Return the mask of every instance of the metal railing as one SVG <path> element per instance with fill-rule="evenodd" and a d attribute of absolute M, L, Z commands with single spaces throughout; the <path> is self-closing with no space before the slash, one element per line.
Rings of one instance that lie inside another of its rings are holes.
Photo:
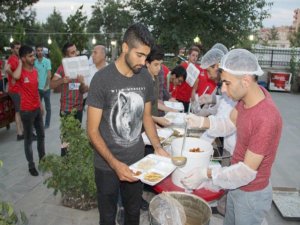
<path fill-rule="evenodd" d="M 262 67 L 289 67 L 292 54 L 296 54 L 295 55 L 296 62 L 300 60 L 300 49 L 252 49 L 252 53 L 255 54 L 258 59 L 259 63 Z"/>

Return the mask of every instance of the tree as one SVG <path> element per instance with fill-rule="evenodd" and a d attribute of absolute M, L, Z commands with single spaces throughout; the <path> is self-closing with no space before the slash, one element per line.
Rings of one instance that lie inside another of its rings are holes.
<path fill-rule="evenodd" d="M 35 22 L 36 12 L 30 7 L 39 0 L 6 0 L 0 2 L 0 30 L 5 31 L 8 35 L 1 35 L 0 38 L 1 47 L 9 45 L 9 37 L 11 36 L 15 39 L 20 38 L 24 40 L 24 30 L 26 34 L 26 32 Z M 18 33 L 21 31 L 23 33 Z"/>
<path fill-rule="evenodd" d="M 65 40 L 63 34 L 65 31 L 66 24 L 64 22 L 62 16 L 60 12 L 56 10 L 55 6 L 52 13 L 47 17 L 46 21 L 47 22 L 42 25 L 45 32 L 51 33 L 55 33 L 55 34 L 51 36 L 51 39 L 56 41 L 56 42 L 60 48 L 62 48 L 65 42 Z"/>
<path fill-rule="evenodd" d="M 229 47 L 236 45 L 248 38 L 252 30 L 262 25 L 262 20 L 269 16 L 267 8 L 273 4 L 268 3 L 264 0 L 228 1 L 224 0 L 220 1 L 202 0 L 204 1 L 186 0 L 131 0 L 128 4 L 135 12 L 134 17 L 136 21 L 140 21 L 148 26 L 160 44 L 168 51 L 177 52 L 179 46 L 184 46 L 188 47 L 193 44 L 193 39 L 197 36 L 199 36 L 205 49 L 209 49 L 215 42 L 220 42 Z"/>
<path fill-rule="evenodd" d="M 81 5 L 76 11 L 74 15 L 70 15 L 67 19 L 66 21 L 65 32 L 71 35 L 66 36 L 66 40 L 68 40 L 76 45 L 78 50 L 81 51 L 85 49 L 87 45 L 88 40 L 88 36 L 85 34 L 85 30 L 87 23 L 87 16 L 84 16 L 82 12 L 83 5 Z"/>
<path fill-rule="evenodd" d="M 268 38 L 271 43 L 271 47 L 274 43 L 274 41 L 279 39 L 278 32 L 275 26 L 272 26 L 272 27 L 269 32 L 268 37 Z"/>
<path fill-rule="evenodd" d="M 300 27 L 299 27 L 297 32 L 292 33 L 290 37 L 290 43 L 292 47 L 300 47 Z"/>
<path fill-rule="evenodd" d="M 92 16 L 88 24 L 88 31 L 94 33 L 100 32 L 100 35 L 96 35 L 103 41 L 108 48 L 112 39 L 116 40 L 118 42 L 118 46 L 120 46 L 122 34 L 128 27 L 132 22 L 133 18 L 130 14 L 129 10 L 125 6 L 124 4 L 119 1 L 109 0 L 98 0 L 92 8 L 93 8 Z"/>

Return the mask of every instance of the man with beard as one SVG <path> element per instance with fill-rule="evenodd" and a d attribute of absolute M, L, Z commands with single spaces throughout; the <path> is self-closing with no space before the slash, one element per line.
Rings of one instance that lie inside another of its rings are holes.
<path fill-rule="evenodd" d="M 38 176 L 38 172 L 35 167 L 35 164 L 33 160 L 32 144 L 33 136 L 33 127 L 34 125 L 37 135 L 37 148 L 40 161 L 45 155 L 44 130 L 42 114 L 41 109 L 40 99 L 38 89 L 38 73 L 34 66 L 34 62 L 35 58 L 33 49 L 30 47 L 25 45 L 20 48 L 19 52 L 20 58 L 18 66 L 13 73 L 13 78 L 19 82 L 20 98 L 20 113 L 24 129 L 24 141 L 25 155 L 28 162 L 29 171 L 32 176 Z"/>
<path fill-rule="evenodd" d="M 140 210 L 142 195 L 143 185 L 135 176 L 128 166 L 143 158 L 144 154 L 144 144 L 141 137 L 141 128 L 144 127 L 145 131 L 149 138 L 156 154 L 164 156 L 169 155 L 162 149 L 151 114 L 151 102 L 153 99 L 153 87 L 151 78 L 144 67 L 145 61 L 153 45 L 154 40 L 147 28 L 140 24 L 133 24 L 128 28 L 123 37 L 122 52 L 120 56 L 117 60 L 96 73 L 92 80 L 87 101 L 88 106 L 87 115 L 87 129 L 88 135 L 95 149 L 95 178 L 97 189 L 98 208 L 100 215 L 100 225 L 107 225 L 115 224 L 118 197 L 120 192 L 125 214 L 125 225 L 134 225 L 139 224 Z"/>

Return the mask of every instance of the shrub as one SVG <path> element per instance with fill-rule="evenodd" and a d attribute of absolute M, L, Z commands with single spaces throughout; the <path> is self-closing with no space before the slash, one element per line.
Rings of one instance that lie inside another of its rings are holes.
<path fill-rule="evenodd" d="M 63 157 L 53 154 L 47 155 L 40 164 L 39 169 L 44 172 L 50 172 L 50 176 L 44 181 L 48 188 L 53 188 L 55 196 L 59 191 L 62 195 L 62 204 L 68 207 L 86 210 L 92 208 L 96 207 L 96 188 L 94 178 L 93 155 L 93 151 L 86 134 L 85 130 L 80 127 L 80 122 L 71 114 L 61 118 L 61 136 L 63 137 L 64 141 L 69 143 L 67 155 Z"/>

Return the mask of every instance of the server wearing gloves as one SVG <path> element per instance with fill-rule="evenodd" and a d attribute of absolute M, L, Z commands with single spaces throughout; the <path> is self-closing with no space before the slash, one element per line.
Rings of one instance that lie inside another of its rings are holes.
<path fill-rule="evenodd" d="M 211 179 L 213 184 L 229 190 L 227 198 L 226 211 L 224 225 L 260 225 L 271 206 L 272 198 L 272 186 L 270 182 L 271 168 L 275 158 L 282 130 L 282 120 L 279 112 L 271 98 L 271 96 L 264 88 L 259 86 L 256 81 L 256 75 L 260 77 L 263 73 L 255 56 L 247 50 L 241 49 L 234 49 L 228 53 L 222 58 L 220 66 L 221 71 L 222 91 L 226 93 L 229 97 L 238 102 L 232 111 L 229 119 L 224 118 L 222 121 L 217 121 L 210 117 L 207 119 L 193 115 L 187 116 L 187 122 L 190 127 L 207 127 L 217 131 L 222 135 L 226 135 L 236 129 L 237 135 L 237 139 L 231 162 L 231 166 L 213 169 L 193 169 L 186 177 L 182 179 L 182 183 L 189 188 L 196 189 L 204 182 Z"/>

